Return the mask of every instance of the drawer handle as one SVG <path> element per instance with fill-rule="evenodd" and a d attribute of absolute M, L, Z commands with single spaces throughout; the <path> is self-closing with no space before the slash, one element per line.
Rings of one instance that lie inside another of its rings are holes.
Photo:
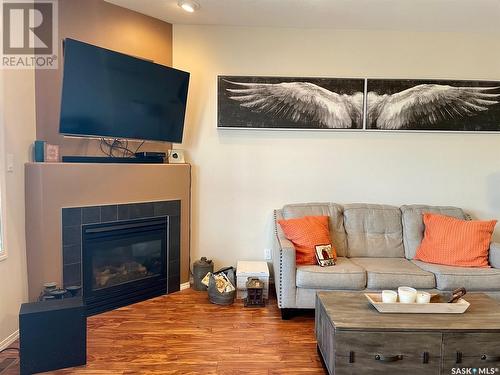
<path fill-rule="evenodd" d="M 401 355 L 389 356 L 385 356 L 380 354 L 376 354 L 375 356 L 375 360 L 383 362 L 395 362 L 403 359 L 403 356 Z"/>
<path fill-rule="evenodd" d="M 429 352 L 423 352 L 423 362 L 424 364 L 428 364 L 429 362 Z"/>
<path fill-rule="evenodd" d="M 488 362 L 500 362 L 500 356 L 492 356 L 484 354 L 482 355 L 481 356 L 481 360 Z"/>

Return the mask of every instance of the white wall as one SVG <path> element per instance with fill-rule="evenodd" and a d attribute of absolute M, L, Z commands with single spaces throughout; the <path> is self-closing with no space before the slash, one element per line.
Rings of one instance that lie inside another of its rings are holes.
<path fill-rule="evenodd" d="M 191 78 L 185 140 L 181 147 L 187 150 L 189 160 L 193 165 L 193 201 L 191 261 L 203 255 L 214 258 L 218 266 L 233 264 L 239 259 L 263 259 L 263 249 L 268 245 L 266 235 L 271 218 L 272 209 L 287 203 L 312 201 L 363 202 L 392 204 L 419 203 L 461 206 L 479 219 L 500 218 L 500 135 L 359 133 L 299 131 L 216 130 L 216 74 L 394 78 L 500 79 L 498 35 L 313 30 L 196 26 L 174 25 L 174 66 L 190 71 Z M 496 240 L 500 239 L 500 223 L 496 232 Z"/>
<path fill-rule="evenodd" d="M 0 126 L 3 126 L 3 136 L 0 140 L 3 144 L 3 151 L 0 159 L 4 163 L 7 154 L 12 154 L 14 158 L 14 169 L 12 173 L 5 173 L 6 201 L 2 202 L 6 207 L 5 236 L 5 244 L 8 257 L 0 262 L 0 348 L 10 343 L 11 339 L 15 338 L 18 328 L 18 316 L 20 304 L 26 301 L 27 295 L 27 284 L 25 246 L 24 164 L 28 161 L 30 145 L 35 138 L 34 75 L 33 70 L 0 70 L 0 90 L 4 93 L 0 97 L 1 104 L 0 121 Z M 0 170 L 4 170 L 5 163 Z"/>

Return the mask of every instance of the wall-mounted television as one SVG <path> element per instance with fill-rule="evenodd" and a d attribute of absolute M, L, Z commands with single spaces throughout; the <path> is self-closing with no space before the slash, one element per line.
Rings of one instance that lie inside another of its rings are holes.
<path fill-rule="evenodd" d="M 60 133 L 65 135 L 103 137 L 159 141 L 182 143 L 189 80 L 190 74 L 186 72 L 68 38 L 64 42 L 64 66 L 60 123 Z"/>

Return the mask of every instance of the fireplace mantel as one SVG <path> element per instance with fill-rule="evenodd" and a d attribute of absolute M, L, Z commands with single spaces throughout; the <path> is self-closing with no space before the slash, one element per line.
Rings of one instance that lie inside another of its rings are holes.
<path fill-rule="evenodd" d="M 63 270 L 62 247 L 61 212 L 63 207 L 76 207 L 177 200 L 181 200 L 181 266 L 181 283 L 189 282 L 189 234 L 190 212 L 190 189 L 191 181 L 189 164 L 109 164 L 65 163 L 27 163 L 25 167 L 26 181 L 26 228 L 29 301 L 35 301 L 38 297 L 44 282 L 55 281 L 61 286 Z"/>

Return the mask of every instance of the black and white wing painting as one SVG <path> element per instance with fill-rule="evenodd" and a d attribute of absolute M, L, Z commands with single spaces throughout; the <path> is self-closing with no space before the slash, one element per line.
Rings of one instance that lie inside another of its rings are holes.
<path fill-rule="evenodd" d="M 367 129 L 390 130 L 427 130 L 466 131 L 500 131 L 500 82 L 470 81 L 433 81 L 411 80 L 368 80 L 367 93 L 367 114 L 366 125 Z"/>
<path fill-rule="evenodd" d="M 500 82 L 473 81 L 409 80 L 367 80 L 366 113 L 363 113 L 364 95 L 364 79 L 304 78 L 264 77 L 219 77 L 218 86 L 218 127 L 257 128 L 337 129 L 362 129 L 364 116 L 366 117 L 366 128 L 374 130 L 469 131 L 500 131 Z"/>
<path fill-rule="evenodd" d="M 268 77 L 248 77 L 220 76 L 218 80 L 218 127 L 261 128 L 332 129 L 363 129 L 364 79 L 302 78 Z"/>

